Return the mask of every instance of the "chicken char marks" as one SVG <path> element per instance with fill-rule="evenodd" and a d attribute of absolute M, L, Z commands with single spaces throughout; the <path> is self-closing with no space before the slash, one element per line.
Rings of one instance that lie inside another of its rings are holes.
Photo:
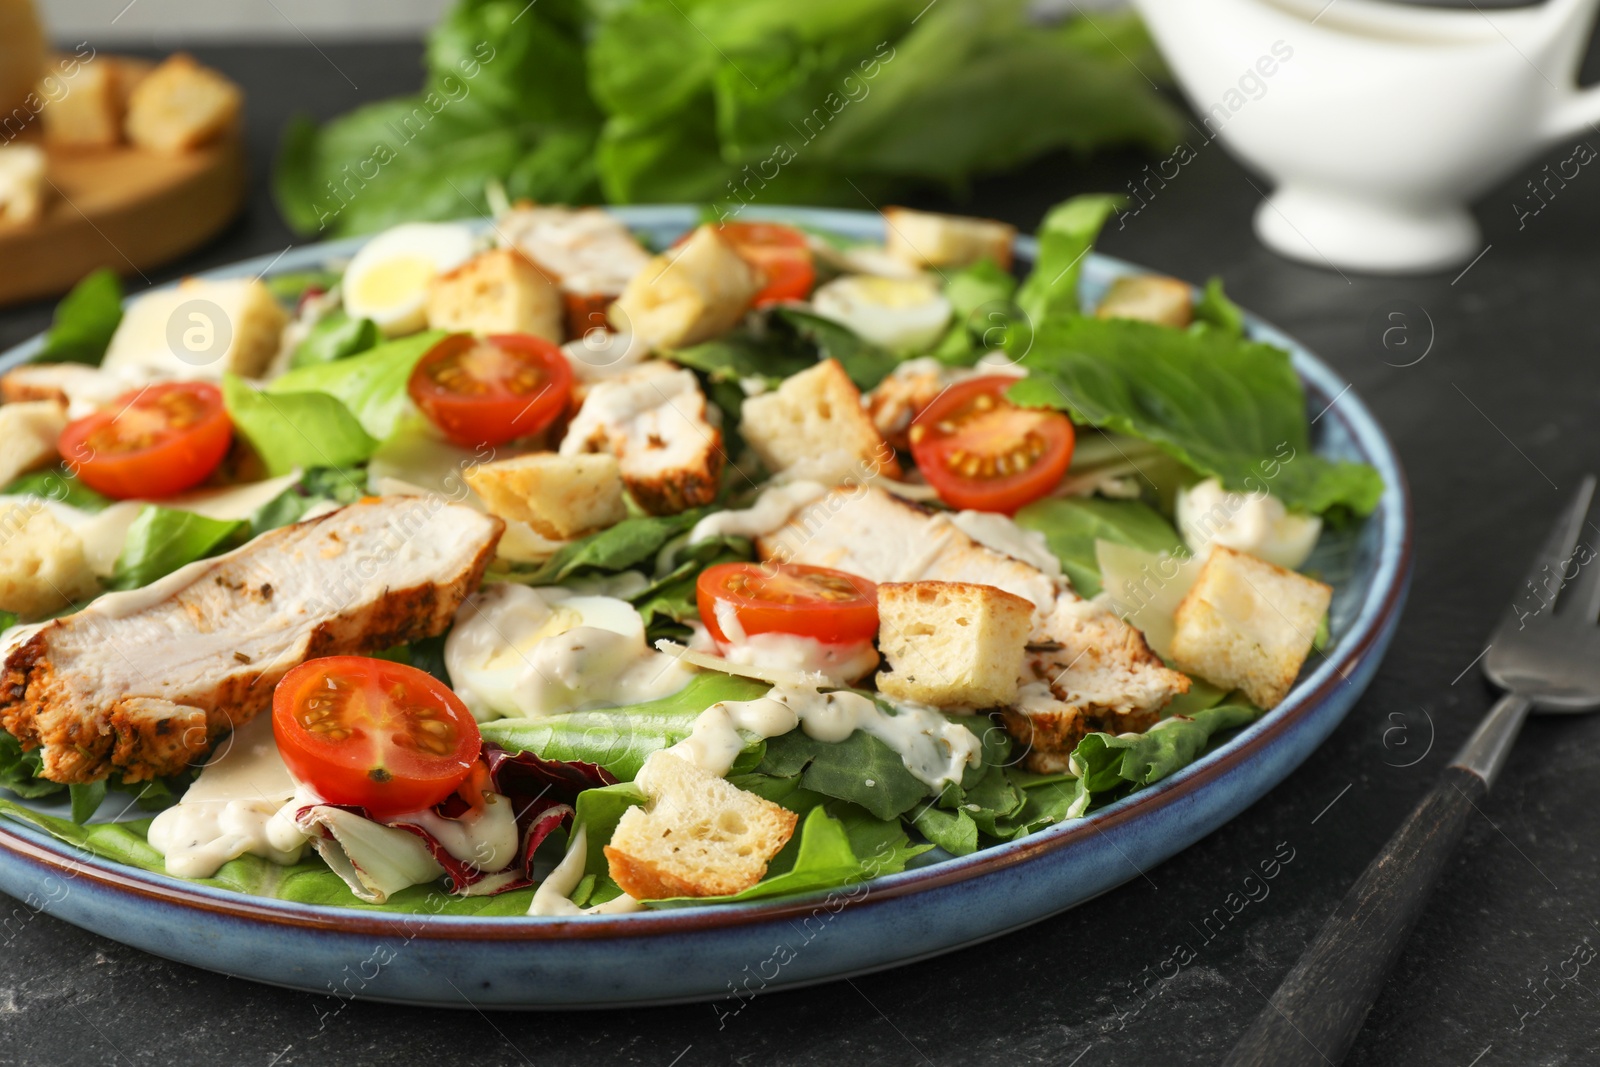
<path fill-rule="evenodd" d="M 43 776 L 64 783 L 92 782 L 117 772 L 127 782 L 173 774 L 209 748 L 212 741 L 270 706 L 274 686 L 289 669 L 311 657 L 372 652 L 435 635 L 447 628 L 464 598 L 478 588 L 504 527 L 502 520 L 436 497 L 390 497 L 366 500 L 315 519 L 269 532 L 229 554 L 190 565 L 142 590 L 104 595 L 82 611 L 44 625 L 7 653 L 0 691 L 0 723 L 28 749 L 42 748 Z"/>

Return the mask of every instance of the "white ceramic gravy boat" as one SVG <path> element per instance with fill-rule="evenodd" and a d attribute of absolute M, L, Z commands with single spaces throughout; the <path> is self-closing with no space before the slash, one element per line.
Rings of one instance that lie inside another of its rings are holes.
<path fill-rule="evenodd" d="M 1310 263 L 1373 272 L 1428 271 L 1464 264 L 1485 247 L 1466 202 L 1502 181 L 1533 154 L 1565 139 L 1574 143 L 1570 158 L 1541 172 L 1509 207 L 1523 222 L 1575 179 L 1600 146 L 1600 88 L 1579 91 L 1574 83 L 1598 0 L 1551 0 L 1539 7 L 1493 11 L 1428 9 L 1360 0 L 1133 0 L 1202 120 L 1197 136 L 1217 139 L 1278 186 L 1255 213 L 1256 235 L 1275 251 Z"/>

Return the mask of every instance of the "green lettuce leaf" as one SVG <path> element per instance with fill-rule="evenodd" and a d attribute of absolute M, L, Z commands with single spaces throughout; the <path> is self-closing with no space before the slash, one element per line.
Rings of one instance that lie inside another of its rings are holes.
<path fill-rule="evenodd" d="M 1368 465 L 1327 459 L 1312 452 L 1304 392 L 1287 353 L 1270 345 L 1236 339 L 1216 330 L 1184 331 L 1148 323 L 1072 316 L 1049 324 L 1037 334 L 1025 361 L 1031 375 L 1010 388 L 1008 396 L 1021 405 L 1064 409 L 1076 422 L 1148 440 L 1196 471 L 1219 477 L 1228 489 L 1251 491 L 1265 488 L 1293 510 L 1318 513 L 1341 507 L 1363 516 L 1375 508 L 1383 489 L 1381 477 Z"/>
<path fill-rule="evenodd" d="M 1084 597 L 1093 597 L 1101 591 L 1100 573 L 1096 558 L 1095 541 L 1102 540 L 1128 545 L 1156 553 L 1183 553 L 1187 551 L 1173 526 L 1156 510 L 1139 501 L 1115 500 L 1089 497 L 1039 500 L 1019 510 L 1014 519 L 1021 527 L 1043 533 L 1052 552 L 1060 561 L 1075 590 Z"/>
<path fill-rule="evenodd" d="M 79 479 L 63 466 L 57 466 L 24 474 L 0 491 L 0 495 L 26 495 L 44 498 L 87 511 L 98 512 L 113 503 L 110 499 L 87 487 Z"/>
<path fill-rule="evenodd" d="M 380 443 L 366 432 L 348 408 L 334 396 L 321 392 L 259 392 L 239 378 L 228 374 L 223 381 L 224 400 L 237 431 L 251 444 L 271 475 L 278 476 L 295 470 L 317 467 L 336 468 L 358 463 L 370 457 Z"/>
<path fill-rule="evenodd" d="M 675 515 L 630 517 L 600 532 L 567 544 L 537 569 L 513 574 L 511 579 L 533 585 L 557 584 L 583 571 L 619 572 L 653 559 L 669 541 L 690 530 L 710 509 L 692 509 Z"/>
<path fill-rule="evenodd" d="M 787 324 L 805 341 L 817 347 L 817 359 L 836 359 L 858 388 L 864 391 L 874 388 L 899 365 L 900 357 L 862 338 L 847 326 L 816 314 L 796 308 L 780 307 L 775 312 L 776 318 Z"/>
<path fill-rule="evenodd" d="M 20 797 L 28 799 L 50 796 L 60 792 L 65 786 L 42 777 L 42 750 L 38 748 L 24 752 L 20 743 L 10 734 L 0 729 L 0 787 L 8 790 Z"/>
<path fill-rule="evenodd" d="M 352 319 L 340 308 L 324 316 L 315 323 L 304 340 L 297 345 L 291 357 L 290 368 L 295 369 L 337 361 L 373 349 L 379 342 L 380 336 L 376 323 L 369 319 Z"/>
<path fill-rule="evenodd" d="M 298 482 L 254 512 L 249 521 L 251 538 L 273 529 L 301 521 L 312 507 L 325 503 L 347 505 L 357 501 L 366 495 L 367 474 L 360 469 L 319 467 L 306 470 Z"/>
<path fill-rule="evenodd" d="M 56 307 L 52 326 L 46 333 L 43 346 L 33 358 L 35 362 L 72 362 L 99 365 L 122 318 L 122 287 L 115 273 L 109 269 L 99 269 L 84 277 Z"/>
<path fill-rule="evenodd" d="M 108 589 L 123 590 L 141 588 L 186 565 L 232 546 L 247 526 L 248 522 L 216 520 L 189 512 L 145 504 L 127 530 L 122 550 L 115 563 L 112 575 L 105 583 Z"/>
<path fill-rule="evenodd" d="M 1079 282 L 1083 264 L 1105 222 L 1126 203 L 1126 198 L 1116 195 L 1090 194 L 1075 197 L 1053 208 L 1046 216 L 1036 234 L 1039 247 L 1033 270 L 1016 294 L 1016 303 L 1032 327 L 1030 333 L 1035 335 L 1050 321 L 1073 318 L 1080 313 Z M 1021 344 L 1023 337 L 1021 331 L 1012 331 L 1012 344 Z"/>
<path fill-rule="evenodd" d="M 1214 276 L 1208 282 L 1194 308 L 1195 322 L 1234 338 L 1243 338 L 1245 333 L 1244 312 L 1226 295 L 1220 278 Z"/>
<path fill-rule="evenodd" d="M 767 740 L 765 757 L 758 768 L 760 773 L 779 778 L 797 778 L 800 785 L 807 790 L 858 805 L 882 820 L 898 817 L 929 798 L 932 791 L 906 768 L 899 754 L 885 742 L 858 729 L 842 742 L 825 742 L 811 738 L 801 729 Z"/>
<path fill-rule="evenodd" d="M 599 765 L 624 782 L 634 779 L 647 756 L 689 737 L 696 716 L 718 702 L 754 700 L 771 689 L 767 683 L 711 672 L 696 675 L 684 689 L 674 695 L 638 705 L 576 712 L 536 719 L 500 719 L 481 725 L 482 737 L 514 752 L 530 751 L 546 759 L 587 762 Z M 753 741 L 735 768 L 744 769 L 759 762 L 766 748 L 758 741 Z"/>
<path fill-rule="evenodd" d="M 403 419 L 415 411 L 407 390 L 410 374 L 421 357 L 447 334 L 442 331 L 428 331 L 382 344 L 363 353 L 331 362 L 302 366 L 279 377 L 269 384 L 268 391 L 273 394 L 324 393 L 338 399 L 372 438 L 380 442 L 389 438 Z M 325 466 L 338 465 L 336 461 L 319 464 Z"/>
<path fill-rule="evenodd" d="M 754 558 L 754 548 L 746 538 L 718 536 L 681 548 L 675 554 L 676 565 L 630 600 L 646 622 L 647 634 L 652 640 L 661 636 L 681 636 L 688 631 L 683 626 L 669 627 L 667 623 L 680 624 L 699 619 L 697 580 L 701 572 L 709 566 L 727 562 L 746 561 Z"/>
<path fill-rule="evenodd" d="M 941 362 L 953 366 L 972 366 L 986 352 L 1006 348 L 1016 317 L 1013 300 L 1019 283 L 1016 277 L 990 260 L 985 259 L 957 271 L 946 273 L 943 292 L 952 305 L 952 320 L 948 332 L 930 354 Z"/>
<path fill-rule="evenodd" d="M 315 288 L 326 292 L 331 290 L 341 282 L 341 274 L 325 270 L 307 270 L 276 274 L 262 279 L 269 292 L 282 303 L 294 305 L 310 290 Z"/>

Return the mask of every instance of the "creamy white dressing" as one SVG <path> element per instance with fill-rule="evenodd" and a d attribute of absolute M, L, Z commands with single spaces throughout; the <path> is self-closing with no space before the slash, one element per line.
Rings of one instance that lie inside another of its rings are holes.
<path fill-rule="evenodd" d="M 486 794 L 483 809 L 468 812 L 458 819 L 446 818 L 429 809 L 395 817 L 388 825 L 413 824 L 427 831 L 456 860 L 484 872 L 501 872 L 516 859 L 520 838 L 512 804 L 505 798 L 495 794 Z"/>
<path fill-rule="evenodd" d="M 879 656 L 871 640 L 842 644 L 828 644 L 806 636 L 775 632 L 744 636 L 741 629 L 741 636 L 731 643 L 719 643 L 716 648 L 729 663 L 821 676 L 833 685 L 843 686 L 862 679 L 879 665 Z M 716 610 L 718 622 L 725 634 L 733 635 L 724 619 L 726 602 L 718 602 Z M 737 618 L 731 618 L 734 627 L 738 627 Z"/>
<path fill-rule="evenodd" d="M 307 836 L 301 832 L 288 837 L 268 833 L 274 817 L 296 794 L 296 784 L 279 755 L 267 714 L 239 727 L 224 741 L 179 803 L 155 816 L 148 833 L 149 843 L 165 857 L 167 873 L 186 878 L 211 877 L 225 862 L 252 853 L 284 866 L 298 862 Z"/>
<path fill-rule="evenodd" d="M 815 481 L 799 480 L 765 489 L 750 508 L 717 512 L 702 519 L 691 529 L 688 541 L 693 544 L 720 536 L 736 536 L 753 540 L 773 533 L 788 523 L 800 509 L 822 498 L 829 490 Z"/>
<path fill-rule="evenodd" d="M 887 712 L 873 699 L 851 692 L 820 693 L 817 689 L 779 686 L 758 700 L 720 702 L 698 716 L 688 738 L 665 750 L 719 776 L 725 776 L 747 743 L 744 733 L 763 739 L 785 734 L 798 727 L 815 740 L 834 743 L 845 741 L 858 729 L 883 741 L 899 755 L 908 771 L 935 790 L 950 781 L 959 782 L 966 767 L 977 765 L 981 759 L 981 742 L 969 729 L 931 708 L 913 704 L 897 704 L 894 715 Z"/>
<path fill-rule="evenodd" d="M 608 902 L 587 908 L 581 908 L 569 899 L 585 875 L 587 863 L 586 833 L 584 827 L 577 826 L 571 836 L 566 853 L 558 865 L 545 877 L 536 890 L 528 915 L 544 917 L 626 913 L 642 910 L 641 902 L 625 893 Z"/>
<path fill-rule="evenodd" d="M 461 697 L 480 722 L 503 716 L 538 717 L 597 707 L 627 706 L 665 697 L 682 689 L 695 673 L 691 667 L 647 647 L 642 619 L 629 603 L 611 597 L 583 596 L 561 587 L 532 588 L 509 583 L 492 583 L 468 600 L 445 646 L 445 663 Z"/>

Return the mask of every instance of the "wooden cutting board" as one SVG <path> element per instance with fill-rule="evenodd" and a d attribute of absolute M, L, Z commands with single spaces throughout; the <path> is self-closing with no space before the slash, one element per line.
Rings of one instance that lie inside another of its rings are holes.
<path fill-rule="evenodd" d="M 196 248 L 223 228 L 242 207 L 247 181 L 243 143 L 236 137 L 181 155 L 165 155 L 125 146 L 101 149 L 47 149 L 50 199 L 42 220 L 24 224 L 0 222 L 0 306 L 61 295 L 88 273 L 103 266 L 135 278 Z"/>

